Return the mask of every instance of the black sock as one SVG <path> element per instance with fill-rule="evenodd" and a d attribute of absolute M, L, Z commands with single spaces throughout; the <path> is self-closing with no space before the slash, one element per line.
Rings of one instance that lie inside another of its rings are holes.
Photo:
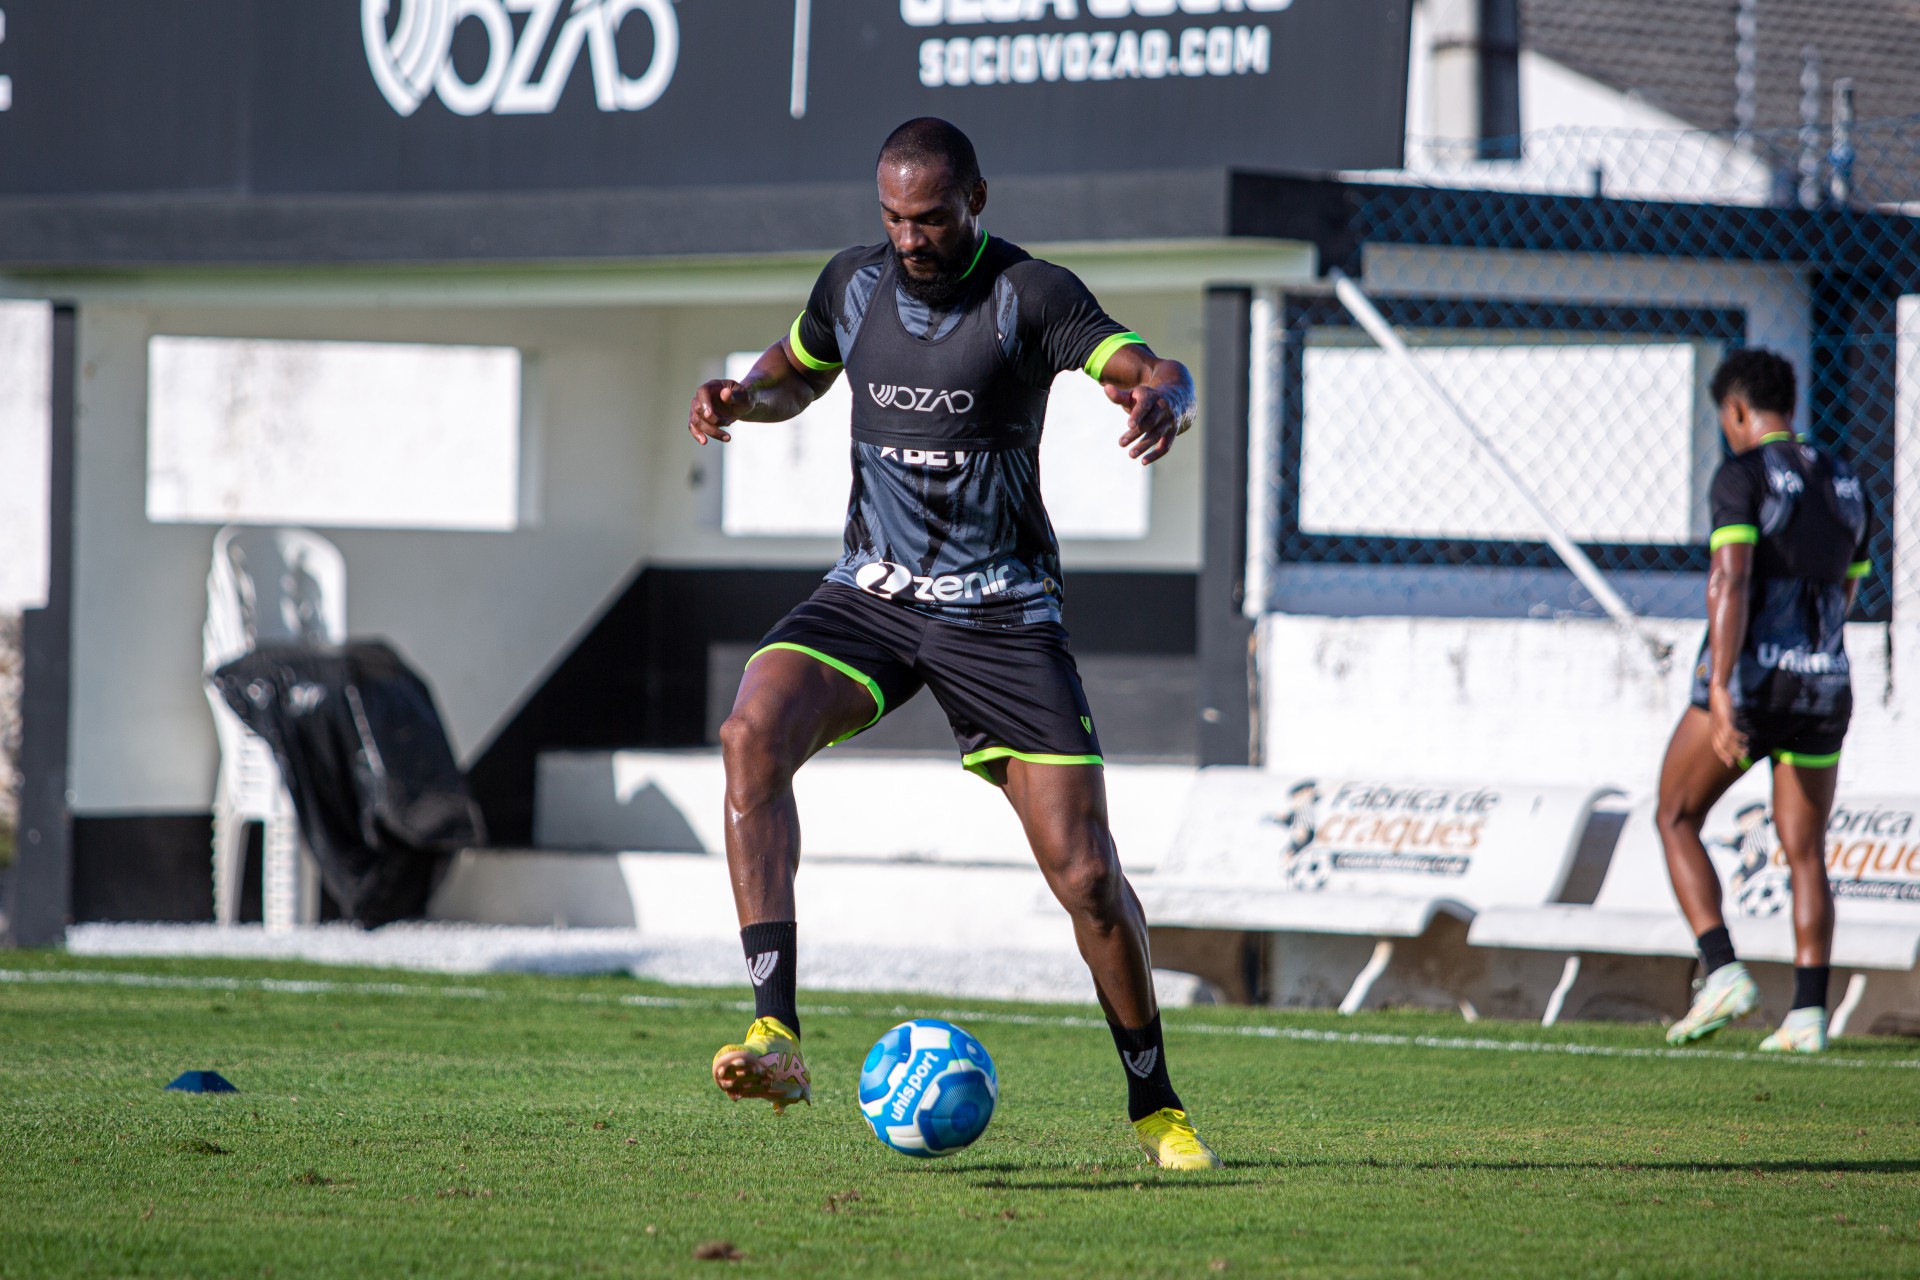
<path fill-rule="evenodd" d="M 1128 1029 L 1110 1022 L 1109 1027 L 1123 1063 L 1129 1094 L 1128 1112 L 1130 1121 L 1137 1121 L 1163 1108 L 1183 1109 L 1180 1100 L 1171 1086 L 1166 1065 L 1160 1016 L 1156 1015 L 1148 1025 L 1139 1029 Z"/>
<path fill-rule="evenodd" d="M 1698 935 L 1697 944 L 1705 973 L 1709 974 L 1735 962 L 1737 958 L 1727 929 L 1723 924 Z"/>
<path fill-rule="evenodd" d="M 800 1031 L 796 1002 L 797 967 L 797 925 L 792 921 L 754 923 L 740 930 L 750 979 L 754 985 L 756 1017 L 775 1017 L 798 1035 Z"/>
<path fill-rule="evenodd" d="M 1794 967 L 1795 987 L 1792 1009 L 1815 1007 L 1826 1009 L 1830 982 L 1831 966 Z"/>

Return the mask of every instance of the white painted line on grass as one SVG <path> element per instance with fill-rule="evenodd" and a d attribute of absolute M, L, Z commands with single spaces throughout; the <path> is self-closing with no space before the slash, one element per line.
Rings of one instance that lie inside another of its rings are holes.
<path fill-rule="evenodd" d="M 1339 1032 L 1297 1027 L 1172 1022 L 1164 1027 L 1168 1033 L 1286 1040 L 1307 1043 L 1633 1059 L 1659 1059 L 1801 1065 L 1864 1069 L 1920 1069 L 1920 1059 L 1871 1060 L 1830 1055 L 1764 1054 L 1749 1051 L 1619 1046 L 1370 1032 Z M 192 990 L 254 990 L 284 994 L 354 994 L 491 1000 L 503 994 L 486 988 L 297 980 L 178 976 L 83 970 L 0 970 L 0 984 L 61 984 Z M 842 1005 L 800 1005 L 799 1012 L 806 1016 L 935 1017 L 950 1021 L 1070 1029 L 1105 1029 L 1104 1019 L 1086 1016 L 1023 1014 L 973 1009 L 926 1010 L 901 1005 L 868 1009 Z M 713 998 L 556 992 L 534 997 L 563 1003 L 620 1004 L 637 1007 L 701 1011 L 753 1012 L 754 1003 Z"/>
<path fill-rule="evenodd" d="M 292 994 L 362 994 L 408 996 L 441 996 L 449 998 L 488 999 L 497 993 L 483 988 L 418 986 L 394 983 L 345 983 L 313 980 L 245 979 L 211 976 L 197 977 L 83 970 L 58 971 L 54 970 L 18 971 L 0 970 L 0 983 L 122 986 L 157 989 L 211 990 L 255 990 Z"/>

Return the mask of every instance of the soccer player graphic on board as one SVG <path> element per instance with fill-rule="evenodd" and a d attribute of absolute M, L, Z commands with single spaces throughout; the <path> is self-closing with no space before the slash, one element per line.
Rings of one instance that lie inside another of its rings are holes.
<path fill-rule="evenodd" d="M 1144 465 L 1158 461 L 1195 419 L 1192 377 L 1110 318 L 1076 276 L 981 229 L 988 193 L 971 142 L 951 123 L 926 117 L 901 124 L 879 150 L 876 179 L 886 242 L 840 252 L 824 268 L 802 313 L 741 381 L 711 380 L 694 392 L 688 427 L 697 442 L 728 441 L 733 424 L 792 419 L 845 372 L 853 384 L 852 481 L 843 553 L 819 588 L 776 625 L 750 660 L 722 734 L 727 855 L 757 1015 L 742 1042 L 721 1048 L 711 1069 L 728 1097 L 768 1099 L 778 1109 L 811 1096 L 796 1009 L 795 873 L 801 853 L 792 776 L 813 755 L 870 727 L 925 686 L 948 715 L 963 766 L 998 786 L 1017 812 L 1044 877 L 1068 913 L 1123 1065 L 1130 1120 L 1147 1155 L 1166 1168 L 1219 1167 L 1170 1084 L 1141 908 L 1123 873 L 1108 824 L 1100 744 L 1060 619 L 1063 594 L 1057 542 L 1041 499 L 1037 451 L 1051 382 L 1062 370 L 1083 369 L 1127 415 L 1118 445 Z"/>
<path fill-rule="evenodd" d="M 1722 886 L 1699 835 L 1709 810 L 1758 757 L 1772 759 L 1772 830 L 1789 868 L 1795 941 L 1795 999 L 1782 1025 L 1761 1043 L 1764 1051 L 1813 1053 L 1826 1049 L 1833 903 L 1825 862 L 1826 834 L 1853 699 L 1843 629 L 1860 581 L 1869 571 L 1870 516 L 1859 481 L 1844 461 L 1799 441 L 1790 427 L 1796 397 L 1793 367 L 1773 351 L 1735 350 L 1716 370 L 1710 387 L 1731 451 L 1712 481 L 1708 632 L 1697 663 L 1692 702 L 1672 736 L 1660 776 L 1657 820 L 1676 897 L 1695 935 L 1705 974 L 1689 1011 L 1668 1029 L 1667 1039 L 1676 1044 L 1702 1039 L 1758 1006 L 1758 988 L 1735 952 L 1722 912 Z M 1750 809 L 1741 812 L 1748 861 L 1765 843 L 1759 819 Z"/>

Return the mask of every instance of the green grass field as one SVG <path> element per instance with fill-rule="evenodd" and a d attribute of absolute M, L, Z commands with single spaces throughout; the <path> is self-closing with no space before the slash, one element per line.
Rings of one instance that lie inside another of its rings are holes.
<path fill-rule="evenodd" d="M 880 1148 L 857 1115 L 852 1086 L 867 1045 L 904 1014 L 956 1013 L 948 1000 L 825 996 L 804 1014 L 817 1105 L 776 1120 L 765 1106 L 726 1103 L 706 1079 L 711 1051 L 745 1027 L 736 992 L 674 990 L 626 979 L 456 978 L 263 964 L 81 960 L 45 953 L 0 953 L 0 1277 L 704 1274 L 729 1264 L 694 1257 L 709 1242 L 729 1242 L 757 1274 L 1374 1275 L 1920 1275 L 1920 1044 L 1849 1039 L 1827 1060 L 1777 1061 L 1747 1056 L 1758 1034 L 1729 1031 L 1706 1052 L 1663 1056 L 1654 1027 L 1475 1025 L 1427 1014 L 1332 1015 L 1225 1009 L 1169 1011 L 1168 1045 L 1177 1086 L 1230 1167 L 1216 1174 L 1167 1175 L 1144 1165 L 1120 1116 L 1123 1090 L 1109 1039 L 1092 1009 L 969 1003 L 955 1018 L 982 1037 L 1001 1069 L 1001 1107 L 983 1141 L 948 1160 L 917 1162 Z M 160 1087 L 192 1067 L 223 1071 L 242 1092 L 198 1097 Z"/>

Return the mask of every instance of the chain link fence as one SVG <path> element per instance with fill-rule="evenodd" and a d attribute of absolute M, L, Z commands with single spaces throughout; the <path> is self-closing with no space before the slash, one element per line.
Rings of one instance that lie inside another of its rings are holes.
<path fill-rule="evenodd" d="M 1825 129 L 1813 140 L 1794 130 L 1669 134 L 1563 131 L 1524 138 L 1514 163 L 1483 162 L 1469 149 L 1417 144 L 1404 171 L 1349 176 L 1348 269 L 1429 370 L 1637 611 L 1657 617 L 1702 615 L 1710 481 L 1725 454 L 1707 384 L 1721 356 L 1739 345 L 1775 348 L 1800 374 L 1799 430 L 1853 462 L 1881 519 L 1856 619 L 1887 621 L 1899 600 L 1920 601 L 1920 554 L 1903 554 L 1920 463 L 1920 117 Z M 1598 612 L 1547 546 L 1536 516 L 1405 368 L 1376 346 L 1329 290 L 1281 293 L 1261 310 L 1268 413 L 1263 517 L 1270 530 L 1263 596 L 1279 611 L 1544 616 Z M 1802 191 L 1803 151 L 1816 156 L 1814 187 Z"/>

